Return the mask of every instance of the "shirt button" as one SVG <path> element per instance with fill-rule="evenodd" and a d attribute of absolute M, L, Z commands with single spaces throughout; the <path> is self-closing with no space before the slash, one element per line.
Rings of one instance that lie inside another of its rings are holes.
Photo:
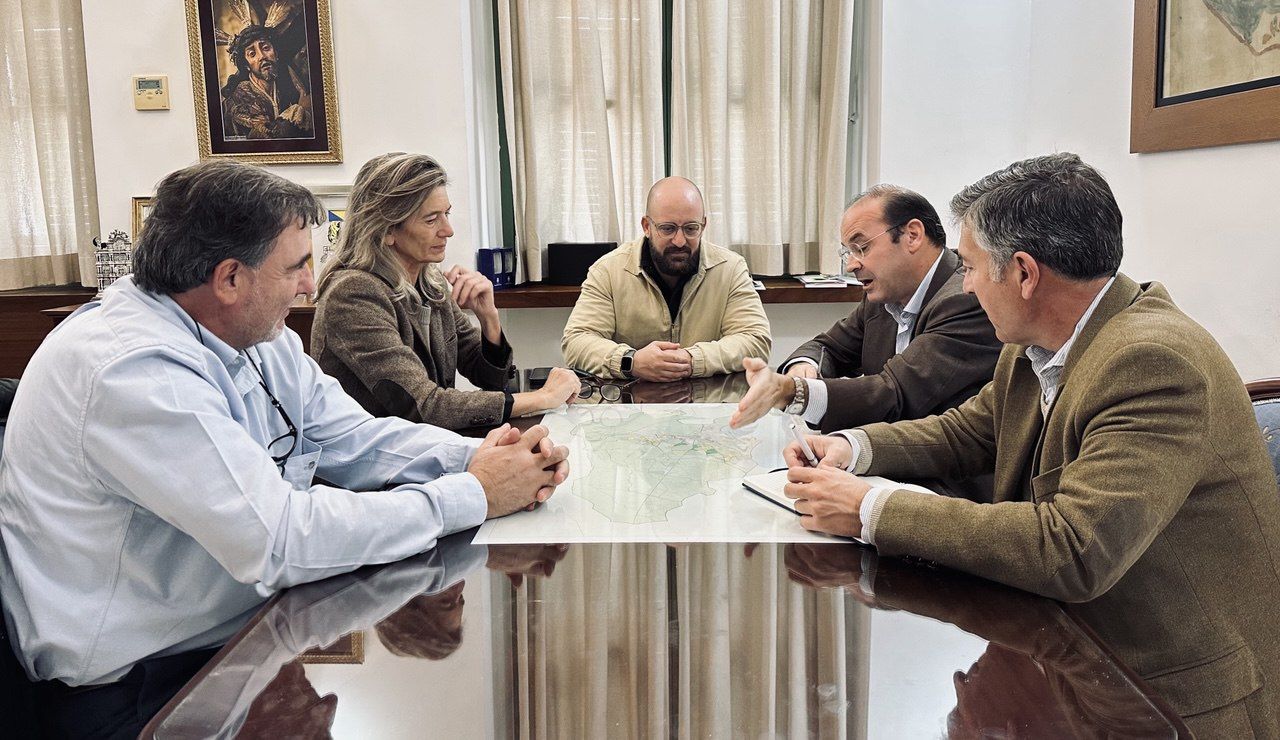
<path fill-rule="evenodd" d="M 307 469 L 311 469 L 315 468 L 315 462 L 310 462 L 306 465 Z"/>

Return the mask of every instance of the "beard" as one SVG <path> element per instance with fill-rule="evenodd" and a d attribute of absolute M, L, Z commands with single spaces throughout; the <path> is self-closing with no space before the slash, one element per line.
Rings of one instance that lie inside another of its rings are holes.
<path fill-rule="evenodd" d="M 255 74 L 260 79 L 268 83 L 276 80 L 276 65 L 272 62 L 262 62 L 259 66 Z"/>
<path fill-rule="evenodd" d="M 697 273 L 699 252 L 697 248 L 691 247 L 687 244 L 681 247 L 671 245 L 666 248 L 665 252 L 660 252 L 650 240 L 648 247 L 650 251 L 650 256 L 658 272 L 669 277 L 684 277 Z"/>

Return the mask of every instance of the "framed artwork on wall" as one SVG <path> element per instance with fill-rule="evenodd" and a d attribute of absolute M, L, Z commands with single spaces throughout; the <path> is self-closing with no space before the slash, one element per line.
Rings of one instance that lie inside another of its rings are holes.
<path fill-rule="evenodd" d="M 1280 5 L 1252 0 L 1135 0 L 1135 11 L 1131 103 L 1131 152 L 1155 152 L 1280 139 Z"/>
<path fill-rule="evenodd" d="M 258 163 L 341 162 L 341 149 L 328 0 L 185 0 L 200 158 L 223 157 Z"/>
<path fill-rule="evenodd" d="M 133 196 L 132 201 L 131 235 L 134 242 L 138 239 L 143 225 L 151 207 L 151 197 L 147 196 Z"/>
<path fill-rule="evenodd" d="M 312 231 L 313 262 L 312 267 L 317 279 L 327 266 L 335 249 L 345 219 L 347 202 L 350 192 L 350 185 L 334 185 L 330 186 L 313 186 L 309 188 L 320 200 L 325 210 L 323 223 Z"/>

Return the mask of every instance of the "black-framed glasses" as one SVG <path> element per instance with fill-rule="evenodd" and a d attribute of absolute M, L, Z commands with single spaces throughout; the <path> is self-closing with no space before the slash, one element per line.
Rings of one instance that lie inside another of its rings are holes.
<path fill-rule="evenodd" d="M 853 243 L 847 246 L 841 245 L 839 249 L 839 255 L 841 262 L 845 262 L 851 255 L 861 261 L 870 250 L 873 242 L 881 236 L 885 234 L 905 227 L 909 221 L 907 221 L 890 227 L 861 243 Z"/>
<path fill-rule="evenodd" d="M 579 372 L 579 376 L 581 387 L 577 397 L 582 400 L 590 399 L 594 395 L 598 394 L 604 402 L 616 402 L 622 399 L 624 392 L 634 381 L 630 381 L 623 383 L 616 383 L 608 381 L 603 381 L 593 376 L 585 375 Z"/>
<path fill-rule="evenodd" d="M 255 362 L 246 354 L 250 363 L 259 377 L 259 384 L 266 394 L 270 403 L 281 417 L 286 427 L 286 432 L 270 441 L 267 446 L 267 451 L 283 476 L 285 464 L 297 446 L 299 434 L 297 429 L 280 402 L 272 393 L 265 382 L 265 378 Z M 290 441 L 286 451 L 280 455 L 273 454 L 280 443 L 286 439 Z"/>

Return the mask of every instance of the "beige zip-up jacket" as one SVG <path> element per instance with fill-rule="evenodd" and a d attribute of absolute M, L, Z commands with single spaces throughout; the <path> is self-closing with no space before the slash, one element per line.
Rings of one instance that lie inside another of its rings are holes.
<path fill-rule="evenodd" d="M 623 245 L 598 260 L 589 271 L 563 334 L 562 349 L 567 365 L 600 377 L 623 378 L 620 366 L 622 355 L 630 349 L 639 349 L 656 340 L 677 342 L 692 355 L 694 378 L 743 370 L 744 357 L 757 357 L 767 361 L 771 345 L 770 326 L 743 257 L 704 240 L 700 247 L 698 272 L 686 283 L 674 323 L 660 288 L 640 266 L 643 238 Z"/>

